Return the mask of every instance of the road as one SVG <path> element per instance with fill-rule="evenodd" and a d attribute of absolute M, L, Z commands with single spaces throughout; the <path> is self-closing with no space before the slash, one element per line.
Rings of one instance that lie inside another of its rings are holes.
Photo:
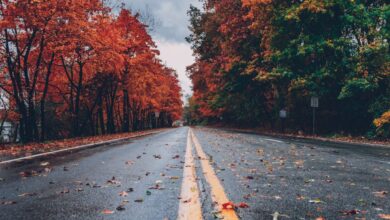
<path fill-rule="evenodd" d="M 298 140 L 280 139 L 253 134 L 209 128 L 193 128 L 183 127 L 165 131 L 158 134 L 136 139 L 126 144 L 89 149 L 72 154 L 39 159 L 0 167 L 0 219 L 162 219 L 300 219 L 359 219 L 379 219 L 390 213 L 390 148 L 385 148 L 315 142 L 302 142 Z M 230 201 L 235 204 L 224 204 Z"/>

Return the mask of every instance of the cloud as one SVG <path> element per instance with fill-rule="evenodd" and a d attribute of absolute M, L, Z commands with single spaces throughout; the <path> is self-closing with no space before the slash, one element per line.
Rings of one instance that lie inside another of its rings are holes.
<path fill-rule="evenodd" d="M 187 15 L 187 12 L 191 4 L 198 6 L 202 4 L 197 0 L 123 0 L 132 10 L 138 11 L 138 10 L 142 11 L 147 9 L 152 16 L 157 20 L 160 25 L 158 26 L 153 34 L 155 37 L 169 41 L 184 42 L 186 37 L 189 35 L 188 24 L 189 26 L 189 19 Z"/>
<path fill-rule="evenodd" d="M 189 18 L 187 14 L 191 4 L 200 7 L 202 3 L 198 0 L 122 0 L 132 11 L 143 11 L 147 10 L 147 14 L 151 14 L 158 24 L 158 25 L 153 32 L 152 35 L 157 44 L 161 54 L 160 58 L 168 66 L 175 69 L 178 74 L 184 97 L 192 94 L 191 87 L 191 82 L 186 73 L 186 67 L 192 64 L 194 61 L 193 53 L 189 44 L 185 42 L 185 38 L 191 33 L 188 28 L 189 24 Z"/>
<path fill-rule="evenodd" d="M 161 53 L 160 58 L 165 62 L 167 66 L 174 68 L 177 72 L 179 77 L 180 83 L 183 90 L 183 95 L 188 95 L 192 94 L 191 87 L 191 83 L 190 79 L 186 75 L 186 67 L 190 65 L 194 62 L 193 52 L 188 44 L 183 42 L 179 42 L 167 41 L 163 39 L 157 39 L 156 42 L 159 49 Z"/>

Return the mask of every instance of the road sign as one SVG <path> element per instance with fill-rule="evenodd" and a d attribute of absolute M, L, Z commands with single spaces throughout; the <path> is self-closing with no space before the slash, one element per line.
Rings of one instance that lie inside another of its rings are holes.
<path fill-rule="evenodd" d="M 319 98 L 317 97 L 311 97 L 311 107 L 316 108 L 320 107 L 319 106 Z"/>
<path fill-rule="evenodd" d="M 285 119 L 283 118 L 287 118 L 287 111 L 283 109 L 284 110 L 281 110 L 279 114 L 280 118 Z"/>

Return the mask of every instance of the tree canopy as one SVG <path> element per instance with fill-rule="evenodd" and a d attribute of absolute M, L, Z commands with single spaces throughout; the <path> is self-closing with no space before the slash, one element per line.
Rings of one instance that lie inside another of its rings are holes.
<path fill-rule="evenodd" d="M 386 113 L 390 110 L 389 14 L 390 8 L 386 1 L 378 0 L 367 1 L 363 0 L 346 1 L 342 0 L 305 0 L 301 1 L 271 0 L 206 0 L 203 9 L 191 7 L 189 13 L 191 24 L 190 28 L 192 33 L 187 39 L 191 44 L 196 55 L 196 62 L 187 69 L 194 85 L 194 94 L 192 98 L 196 116 L 198 120 L 221 121 L 242 125 L 275 128 L 280 123 L 279 111 L 285 108 L 288 112 L 288 127 L 294 130 L 310 131 L 311 117 L 310 98 L 314 96 L 319 97 L 318 121 L 320 132 L 324 133 L 343 132 L 355 135 L 367 134 L 373 136 L 389 136 L 389 121 Z"/>

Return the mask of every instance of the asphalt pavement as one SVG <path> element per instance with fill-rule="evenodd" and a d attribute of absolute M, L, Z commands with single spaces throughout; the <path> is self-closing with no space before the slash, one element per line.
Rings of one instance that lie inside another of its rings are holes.
<path fill-rule="evenodd" d="M 202 219 L 211 219 L 222 218 L 224 214 L 221 199 L 235 204 L 234 215 L 241 219 L 379 219 L 390 213 L 390 148 L 353 145 L 333 144 L 317 141 L 305 142 L 289 139 L 283 139 L 211 128 L 191 128 L 192 137 L 187 126 L 132 140 L 126 144 L 88 149 L 75 153 L 32 160 L 0 166 L 0 219 L 160 219 L 185 219 L 181 215 L 196 206 L 190 205 L 195 202 L 185 198 L 188 193 L 200 203 L 201 215 Z M 188 190 L 182 190 L 187 186 L 183 182 L 191 184 L 190 179 L 197 183 Z M 184 167 L 193 166 L 194 173 L 187 169 L 187 174 L 183 176 Z M 192 178 L 187 180 L 189 172 Z M 192 154 L 185 153 L 190 149 Z"/>

